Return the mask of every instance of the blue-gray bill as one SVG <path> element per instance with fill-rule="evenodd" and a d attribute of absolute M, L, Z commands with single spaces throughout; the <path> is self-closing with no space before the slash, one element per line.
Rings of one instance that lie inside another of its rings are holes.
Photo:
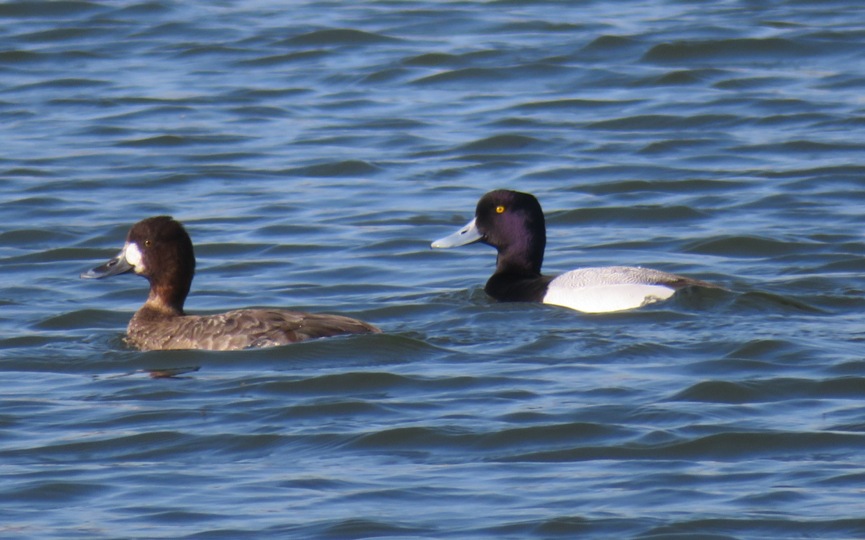
<path fill-rule="evenodd" d="M 80 274 L 80 278 L 91 279 L 98 279 L 124 273 L 132 270 L 133 266 L 127 261 L 125 247 L 118 255 L 103 264 Z"/>
<path fill-rule="evenodd" d="M 476 217 L 455 233 L 435 241 L 431 245 L 432 248 L 448 248 L 462 246 L 482 240 L 483 236 L 479 231 L 476 225 Z"/>

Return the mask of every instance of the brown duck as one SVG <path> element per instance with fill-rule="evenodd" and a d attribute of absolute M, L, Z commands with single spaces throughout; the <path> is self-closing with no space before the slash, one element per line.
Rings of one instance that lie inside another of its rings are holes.
<path fill-rule="evenodd" d="M 339 315 L 317 314 L 279 309 L 259 308 L 235 310 L 213 315 L 188 315 L 182 310 L 194 276 L 195 259 L 192 241 L 181 223 L 168 216 L 158 216 L 145 219 L 133 225 L 128 234 L 125 245 L 118 255 L 104 264 L 81 274 L 81 278 L 101 278 L 133 271 L 149 280 L 150 290 L 147 300 L 132 318 L 128 326 L 126 340 L 128 344 L 141 350 L 192 349 L 225 350 L 271 347 L 312 339 L 348 334 L 379 333 L 379 329 L 369 323 Z"/>

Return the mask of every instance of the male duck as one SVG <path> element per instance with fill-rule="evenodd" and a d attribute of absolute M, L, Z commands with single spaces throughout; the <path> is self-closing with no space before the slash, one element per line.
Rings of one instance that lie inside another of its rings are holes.
<path fill-rule="evenodd" d="M 128 234 L 125 245 L 118 255 L 104 264 L 81 274 L 81 278 L 101 278 L 132 271 L 148 279 L 150 286 L 149 296 L 143 306 L 133 316 L 127 328 L 127 343 L 141 350 L 191 349 L 230 350 L 276 346 L 317 338 L 346 334 L 379 333 L 379 329 L 365 322 L 338 315 L 314 314 L 278 309 L 241 309 L 213 315 L 185 315 L 183 307 L 194 276 L 195 258 L 191 239 L 182 225 L 168 216 L 158 216 L 145 219 L 133 225 Z"/>
<path fill-rule="evenodd" d="M 498 252 L 496 271 L 485 285 L 485 292 L 498 301 L 540 302 L 565 307 L 587 313 L 613 312 L 637 308 L 658 301 L 667 299 L 680 289 L 693 286 L 717 288 L 710 283 L 656 270 L 638 267 L 613 266 L 576 269 L 558 276 L 543 276 L 541 270 L 546 241 L 544 214 L 538 201 L 533 195 L 509 190 L 495 190 L 484 195 L 477 204 L 475 218 L 457 232 L 432 243 L 432 248 L 450 248 L 480 241 L 496 248 Z"/>

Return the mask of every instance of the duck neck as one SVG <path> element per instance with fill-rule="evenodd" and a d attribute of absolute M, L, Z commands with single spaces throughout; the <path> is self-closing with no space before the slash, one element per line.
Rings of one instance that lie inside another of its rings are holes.
<path fill-rule="evenodd" d="M 145 306 L 163 313 L 180 316 L 184 315 L 184 305 L 191 283 L 186 283 L 179 286 L 166 284 L 155 283 L 151 283 L 150 291 Z"/>
<path fill-rule="evenodd" d="M 496 274 L 513 274 L 530 277 L 540 276 L 545 246 L 545 234 L 538 235 L 527 234 L 518 237 L 515 241 L 506 246 L 499 248 L 497 259 Z"/>

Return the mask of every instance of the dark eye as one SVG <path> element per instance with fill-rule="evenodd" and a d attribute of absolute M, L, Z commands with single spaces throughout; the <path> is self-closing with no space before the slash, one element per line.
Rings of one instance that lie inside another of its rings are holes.
<path fill-rule="evenodd" d="M 145 240 L 144 244 L 146 248 L 147 247 L 151 247 L 152 243 L 152 241 L 150 240 Z"/>

